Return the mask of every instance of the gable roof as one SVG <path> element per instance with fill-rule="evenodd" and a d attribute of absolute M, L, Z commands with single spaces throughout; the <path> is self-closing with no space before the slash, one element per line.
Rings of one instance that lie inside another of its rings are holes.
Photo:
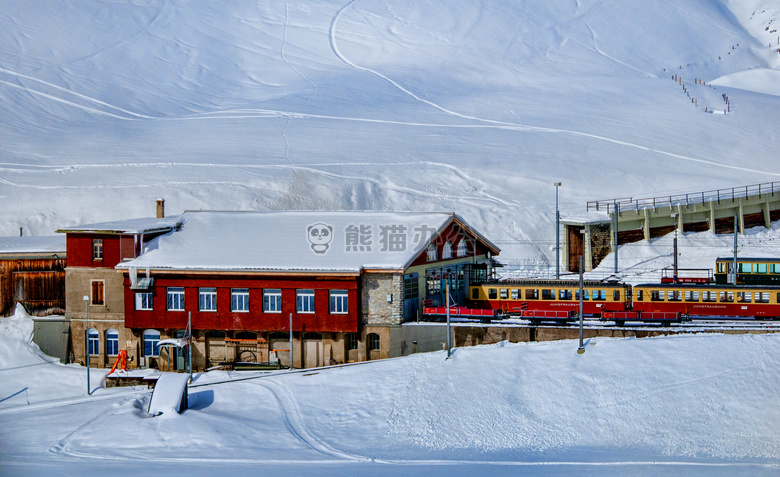
<path fill-rule="evenodd" d="M 65 257 L 66 249 L 66 241 L 64 236 L 60 235 L 56 236 L 22 236 L 0 237 L 0 254 L 51 254 L 55 253 Z"/>
<path fill-rule="evenodd" d="M 182 221 L 182 216 L 174 216 L 162 218 L 141 218 L 92 224 L 88 224 L 68 227 L 57 230 L 58 233 L 96 233 L 119 234 L 127 234 L 136 235 L 159 232 L 167 232 L 181 225 Z"/>
<path fill-rule="evenodd" d="M 403 270 L 451 223 L 456 222 L 496 254 L 501 250 L 475 232 L 463 219 L 452 213 L 383 212 L 367 211 L 281 211 L 253 212 L 200 211 L 183 213 L 181 228 L 149 241 L 139 257 L 119 264 L 116 268 L 228 271 L 234 270 L 257 271 L 302 271 L 359 273 L 363 269 Z M 310 227 L 317 232 L 327 228 L 326 236 L 311 235 Z"/>

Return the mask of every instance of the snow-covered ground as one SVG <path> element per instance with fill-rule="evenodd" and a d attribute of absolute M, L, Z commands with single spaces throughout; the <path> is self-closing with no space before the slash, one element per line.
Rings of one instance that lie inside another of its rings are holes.
<path fill-rule="evenodd" d="M 153 216 L 155 198 L 164 197 L 169 215 L 189 209 L 312 210 L 367 209 L 457 212 L 503 249 L 503 261 L 539 268 L 554 256 L 554 182 L 562 182 L 559 205 L 564 216 L 583 213 L 586 200 L 667 195 L 780 180 L 778 162 L 780 0 L 694 0 L 683 2 L 452 0 L 296 0 L 265 2 L 39 0 L 35 2 L 0 1 L 0 235 L 48 235 L 68 225 Z M 58 364 L 30 345 L 31 321 L 19 313 L 0 322 L 0 475 L 215 473 L 502 475 L 776 475 L 780 473 L 779 336 L 687 335 L 663 338 L 590 340 L 584 356 L 568 341 L 458 349 L 450 361 L 437 353 L 305 373 L 270 375 L 224 384 L 204 384 L 236 378 L 237 374 L 197 375 L 189 409 L 181 415 L 146 416 L 147 389 L 100 389 L 105 370 L 92 370 L 93 395 L 86 396 L 86 369 Z M 654 280 L 672 261 L 672 236 L 620 247 L 621 276 L 632 283 Z M 707 234 L 680 235 L 680 267 L 711 268 L 717 256 L 731 255 L 732 237 Z M 739 241 L 742 256 L 779 256 L 780 229 L 753 229 Z M 593 273 L 593 279 L 611 274 L 611 255 Z M 724 110 L 723 93 L 731 100 L 731 114 L 707 114 Z"/>
<path fill-rule="evenodd" d="M 189 390 L 189 409 L 181 414 L 170 412 L 152 418 L 146 411 L 151 393 L 144 388 L 99 388 L 105 370 L 91 370 L 92 396 L 86 396 L 86 369 L 77 365 L 62 365 L 43 355 L 30 340 L 32 321 L 20 308 L 14 317 L 0 319 L 0 475 L 86 475 L 92 473 L 155 475 L 172 472 L 195 476 L 225 473 L 336 475 L 426 474 L 431 475 L 776 475 L 780 470 L 780 412 L 777 403 L 780 379 L 780 335 L 736 335 L 702 334 L 639 339 L 590 339 L 583 355 L 577 354 L 577 341 L 493 345 L 456 349 L 451 360 L 442 351 L 377 362 L 292 373 L 214 372 L 197 374 Z"/>
<path fill-rule="evenodd" d="M 441 0 L 422 3 L 410 0 L 291 0 L 284 2 L 235 2 L 228 6 L 191 0 L 143 1 L 40 0 L 34 3 L 0 0 L 0 235 L 16 235 L 20 227 L 32 235 L 51 235 L 58 227 L 153 215 L 155 198 L 164 197 L 170 215 L 189 209 L 368 209 L 456 211 L 502 248 L 504 260 L 550 260 L 554 253 L 554 182 L 559 182 L 562 215 L 582 213 L 587 200 L 676 194 L 780 180 L 777 164 L 780 137 L 777 133 L 780 0 L 695 0 L 684 2 L 563 1 Z M 731 99 L 732 115 L 705 113 L 724 109 L 723 93 Z M 672 75 L 678 75 L 698 102 L 695 106 Z"/>

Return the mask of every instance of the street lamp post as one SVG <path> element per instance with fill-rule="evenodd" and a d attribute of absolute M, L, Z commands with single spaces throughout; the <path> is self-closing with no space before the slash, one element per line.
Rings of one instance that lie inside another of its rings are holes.
<path fill-rule="evenodd" d="M 579 346 L 577 352 L 582 355 L 585 351 L 583 340 L 583 304 L 584 294 L 583 296 L 584 288 L 584 278 L 583 274 L 584 268 L 584 258 L 581 254 L 579 261 Z"/>
<path fill-rule="evenodd" d="M 678 234 L 678 213 L 673 213 L 672 217 L 675 223 L 674 226 L 673 253 L 674 254 L 673 261 L 673 281 L 675 284 L 678 283 Z"/>
<path fill-rule="evenodd" d="M 560 240 L 560 227 L 559 225 L 560 221 L 560 217 L 558 203 L 558 188 L 563 184 L 560 182 L 554 183 L 556 191 L 556 279 L 560 279 L 560 248 L 559 244 Z"/>
<path fill-rule="evenodd" d="M 83 298 L 85 305 L 85 342 L 86 360 L 87 382 L 87 389 L 88 395 L 91 395 L 90 378 L 90 363 L 89 356 L 90 358 L 89 347 L 89 333 L 88 312 L 89 296 L 84 295 Z"/>

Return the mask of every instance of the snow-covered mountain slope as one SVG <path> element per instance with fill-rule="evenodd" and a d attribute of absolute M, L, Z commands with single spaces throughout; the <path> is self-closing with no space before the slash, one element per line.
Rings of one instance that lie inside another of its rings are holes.
<path fill-rule="evenodd" d="M 562 214 L 582 212 L 586 200 L 694 191 L 779 180 L 777 119 L 780 108 L 779 0 L 696 0 L 677 2 L 448 0 L 431 2 L 362 0 L 212 3 L 203 1 L 60 1 L 18 2 L 0 1 L 0 234 L 15 234 L 19 227 L 39 236 L 72 224 L 152 215 L 154 198 L 166 197 L 169 214 L 189 209 L 397 209 L 457 211 L 503 248 L 505 258 L 552 256 L 555 182 L 563 182 L 560 192 Z M 731 98 L 731 115 L 708 113 L 724 110 L 723 93 Z M 679 75 L 695 100 L 693 104 L 673 75 Z"/>

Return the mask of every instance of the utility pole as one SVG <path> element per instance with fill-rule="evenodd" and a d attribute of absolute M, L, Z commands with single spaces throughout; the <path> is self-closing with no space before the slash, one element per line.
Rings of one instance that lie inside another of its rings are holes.
<path fill-rule="evenodd" d="M 87 389 L 88 395 L 91 395 L 90 376 L 90 368 L 89 335 L 88 310 L 89 296 L 85 295 L 83 298 L 85 305 L 85 345 L 86 357 L 87 383 Z"/>
<path fill-rule="evenodd" d="M 614 273 L 617 274 L 619 270 L 618 259 L 618 233 L 619 219 L 620 207 L 619 203 L 615 203 L 615 208 L 613 224 L 614 232 Z"/>
<path fill-rule="evenodd" d="M 579 346 L 577 352 L 579 354 L 583 354 L 585 351 L 583 341 L 583 302 L 584 280 L 583 269 L 584 271 L 584 258 L 581 254 L 579 261 Z"/>
<path fill-rule="evenodd" d="M 447 332 L 447 342 L 446 346 L 447 352 L 447 358 L 445 359 L 450 359 L 451 355 L 451 331 L 450 312 L 449 289 L 449 277 L 445 274 L 445 302 L 446 310 Z"/>
<path fill-rule="evenodd" d="M 556 182 L 554 185 L 556 189 L 556 279 L 560 279 L 560 245 L 559 247 L 560 239 L 560 216 L 558 204 L 558 188 L 563 184 L 560 182 Z"/>
<path fill-rule="evenodd" d="M 293 371 L 293 316 L 291 312 L 289 315 L 289 325 L 290 331 L 289 340 L 289 344 L 290 352 L 289 350 L 290 360 L 290 365 L 289 369 Z"/>
<path fill-rule="evenodd" d="M 191 310 L 188 314 L 188 358 L 190 378 L 190 383 L 192 380 L 193 369 L 192 362 L 192 338 L 191 315 Z"/>
<path fill-rule="evenodd" d="M 673 262 L 673 281 L 675 284 L 678 283 L 678 235 L 678 213 L 673 213 L 672 217 L 675 223 L 675 233 L 673 241 L 673 255 L 674 253 Z"/>
<path fill-rule="evenodd" d="M 736 286 L 737 282 L 738 250 L 738 216 L 736 213 L 734 216 L 734 233 L 733 256 L 733 280 L 734 278 L 733 284 Z"/>

